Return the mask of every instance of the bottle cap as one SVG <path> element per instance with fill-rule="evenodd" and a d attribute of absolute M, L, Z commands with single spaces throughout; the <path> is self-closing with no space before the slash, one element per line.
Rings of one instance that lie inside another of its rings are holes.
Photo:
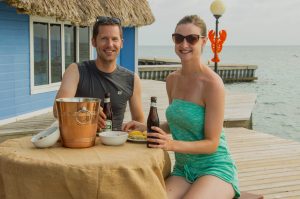
<path fill-rule="evenodd" d="M 151 102 L 156 102 L 157 101 L 157 97 L 153 96 L 151 98 Z"/>

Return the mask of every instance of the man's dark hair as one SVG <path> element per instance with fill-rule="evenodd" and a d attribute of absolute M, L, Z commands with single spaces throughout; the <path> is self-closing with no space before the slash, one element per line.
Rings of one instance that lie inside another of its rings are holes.
<path fill-rule="evenodd" d="M 113 17 L 99 16 L 101 17 L 97 17 L 96 21 L 93 27 L 93 38 L 96 38 L 99 32 L 99 28 L 100 26 L 109 25 L 117 25 L 119 27 L 120 33 L 120 37 L 123 38 L 123 33 L 121 24 L 121 20 L 118 18 Z"/>

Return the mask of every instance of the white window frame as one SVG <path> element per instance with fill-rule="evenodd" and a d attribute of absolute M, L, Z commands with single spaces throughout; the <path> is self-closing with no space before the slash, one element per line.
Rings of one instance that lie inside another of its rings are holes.
<path fill-rule="evenodd" d="M 30 88 L 31 94 L 45 93 L 46 92 L 55 91 L 59 89 L 61 82 L 51 83 L 51 37 L 49 25 L 52 24 L 59 24 L 61 27 L 61 45 L 62 53 L 61 51 L 62 59 L 62 76 L 65 71 L 65 48 L 64 29 L 64 25 L 71 25 L 71 23 L 69 22 L 64 22 L 56 20 L 55 18 L 47 17 L 30 16 L 29 26 L 30 30 Z M 34 38 L 33 23 L 35 22 L 46 23 L 48 24 L 49 46 L 49 56 L 48 54 L 49 60 L 49 67 L 48 65 L 49 73 L 49 79 L 50 83 L 46 85 L 42 85 L 36 86 L 34 84 Z M 79 26 L 76 26 L 76 62 L 79 62 Z M 89 26 L 89 51 L 90 59 L 93 59 L 94 55 L 93 54 L 93 49 L 91 41 L 92 35 L 92 28 L 93 27 Z"/>

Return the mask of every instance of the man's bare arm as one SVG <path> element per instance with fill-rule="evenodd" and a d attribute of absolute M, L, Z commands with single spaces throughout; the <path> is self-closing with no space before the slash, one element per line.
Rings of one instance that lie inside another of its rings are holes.
<path fill-rule="evenodd" d="M 77 64 L 74 63 L 70 65 L 69 66 L 65 72 L 62 80 L 61 85 L 58 91 L 55 99 L 60 98 L 73 97 L 75 96 L 79 80 L 79 73 Z M 54 117 L 57 117 L 57 112 L 55 103 L 54 101 L 53 109 L 53 113 Z"/>
<path fill-rule="evenodd" d="M 134 87 L 133 94 L 130 99 L 129 102 L 130 109 L 132 120 L 134 120 L 142 123 L 146 122 L 144 120 L 144 114 L 142 104 L 141 86 L 141 81 L 137 74 L 135 74 L 134 79 Z"/>

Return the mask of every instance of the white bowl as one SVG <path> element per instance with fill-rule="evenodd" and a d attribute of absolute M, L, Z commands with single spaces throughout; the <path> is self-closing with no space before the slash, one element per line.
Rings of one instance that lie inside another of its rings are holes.
<path fill-rule="evenodd" d="M 121 145 L 125 143 L 128 137 L 128 133 L 127 132 L 117 131 L 105 131 L 107 132 L 103 132 L 99 133 L 99 137 L 100 137 L 102 143 L 106 145 L 113 145 L 111 146 Z"/>
<path fill-rule="evenodd" d="M 60 136 L 60 132 L 58 127 L 56 126 L 50 126 L 49 128 L 37 134 L 32 137 L 31 142 L 38 148 L 46 148 L 51 146 L 55 144 L 58 140 Z"/>

